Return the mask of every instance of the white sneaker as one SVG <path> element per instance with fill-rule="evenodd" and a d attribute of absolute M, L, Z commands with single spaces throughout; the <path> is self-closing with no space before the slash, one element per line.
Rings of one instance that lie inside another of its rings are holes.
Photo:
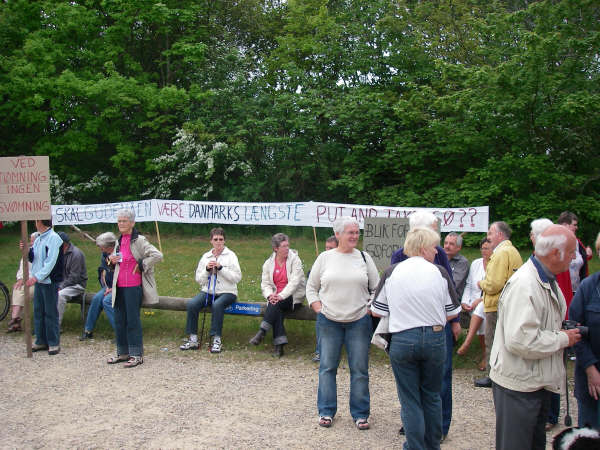
<path fill-rule="evenodd" d="M 198 342 L 186 341 L 184 344 L 180 346 L 180 350 L 184 350 L 182 351 L 189 350 L 196 350 L 200 347 L 199 346 Z"/>
<path fill-rule="evenodd" d="M 213 339 L 212 344 L 210 350 L 211 353 L 220 353 L 222 348 L 221 339 L 219 336 L 215 336 Z"/>

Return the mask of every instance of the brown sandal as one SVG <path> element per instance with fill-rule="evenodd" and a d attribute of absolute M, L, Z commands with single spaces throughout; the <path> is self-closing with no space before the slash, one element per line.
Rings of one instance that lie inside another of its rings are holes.
<path fill-rule="evenodd" d="M 8 333 L 22 331 L 21 323 L 22 319 L 18 317 L 17 318 L 13 318 L 8 324 L 7 334 Z"/>
<path fill-rule="evenodd" d="M 143 358 L 140 356 L 131 356 L 127 362 L 122 366 L 125 368 L 132 368 L 137 366 L 143 364 Z"/>

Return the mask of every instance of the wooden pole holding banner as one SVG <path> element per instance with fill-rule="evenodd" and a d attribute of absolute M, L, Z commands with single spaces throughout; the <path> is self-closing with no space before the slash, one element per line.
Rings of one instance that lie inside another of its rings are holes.
<path fill-rule="evenodd" d="M 79 233 L 85 237 L 93 242 L 96 242 L 96 240 L 91 236 L 87 233 L 80 229 L 80 228 L 73 224 L 71 224 L 71 227 Z"/>
<path fill-rule="evenodd" d="M 313 232 L 315 245 L 316 255 L 317 257 L 319 254 L 319 252 L 317 238 L 316 233 L 316 229 L 313 225 Z"/>
<path fill-rule="evenodd" d="M 30 294 L 31 288 L 25 284 L 30 278 L 28 261 L 29 249 L 29 237 L 27 227 L 27 221 L 21 221 L 21 240 L 23 243 L 22 255 L 23 261 L 23 274 L 24 304 L 24 309 L 23 318 L 27 357 L 32 358 L 32 345 L 30 304 L 31 304 Z"/>
<path fill-rule="evenodd" d="M 158 223 L 159 222 L 155 221 L 155 225 L 157 234 L 158 243 L 159 247 L 159 250 L 162 254 L 162 248 L 160 235 Z"/>

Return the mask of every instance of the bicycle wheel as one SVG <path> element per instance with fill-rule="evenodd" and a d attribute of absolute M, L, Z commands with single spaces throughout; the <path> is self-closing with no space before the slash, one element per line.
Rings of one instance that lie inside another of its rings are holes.
<path fill-rule="evenodd" d="M 9 291 L 7 287 L 0 281 L 0 321 L 4 319 L 8 313 L 10 305 L 10 300 Z"/>

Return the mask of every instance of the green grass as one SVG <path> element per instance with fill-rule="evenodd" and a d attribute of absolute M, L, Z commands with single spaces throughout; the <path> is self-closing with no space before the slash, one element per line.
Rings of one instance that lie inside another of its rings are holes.
<path fill-rule="evenodd" d="M 209 226 L 167 227 L 169 232 L 164 232 L 161 224 L 161 242 L 165 260 L 156 266 L 156 276 L 159 294 L 164 296 L 191 297 L 198 293 L 199 287 L 194 278 L 197 264 L 202 254 L 210 249 L 208 234 Z M 228 247 L 236 253 L 240 261 L 243 277 L 238 286 L 240 301 L 262 301 L 260 286 L 262 265 L 271 252 L 270 245 L 271 234 L 279 230 L 254 227 L 226 227 Z M 184 336 L 186 313 L 179 311 L 149 310 L 143 309 L 142 316 L 145 346 L 176 348 Z M 243 351 L 254 357 L 269 355 L 271 347 L 271 337 L 266 338 L 266 344 L 256 347 L 246 345 L 248 341 L 258 329 L 260 318 L 226 315 L 224 323 L 223 336 L 225 348 L 229 350 Z M 20 254 L 18 243 L 21 233 L 15 228 L 6 228 L 0 231 L 0 279 L 11 289 L 14 282 Z M 288 320 L 286 326 L 290 343 L 285 350 L 290 356 L 307 357 L 314 351 L 314 321 Z M 68 227 L 57 227 L 57 231 L 67 231 L 73 242 L 82 250 L 86 257 L 88 273 L 88 291 L 96 292 L 99 288 L 97 278 L 97 268 L 100 254 L 95 244 Z M 297 250 L 304 264 L 307 273 L 317 257 L 311 229 L 290 228 L 284 230 L 290 237 L 291 247 Z M 69 304 L 63 322 L 64 333 L 76 335 L 82 333 L 79 305 Z M 456 367 L 473 368 L 479 357 L 479 342 L 475 339 L 467 355 L 463 357 L 454 356 Z M 96 338 L 113 339 L 113 332 L 103 313 L 95 329 Z M 139 228 L 158 248 L 158 242 L 154 224 L 145 223 Z M 116 230 L 114 226 L 93 225 L 82 229 L 95 237 L 103 231 Z M 462 253 L 470 260 L 480 257 L 478 248 L 465 248 Z M 317 230 L 320 248 L 324 247 L 324 239 L 331 234 L 330 230 Z M 379 350 L 371 352 L 375 360 L 386 360 L 385 354 Z M 590 272 L 600 270 L 599 260 L 595 257 L 590 266 Z M 529 257 L 530 249 L 521 249 L 524 260 Z M 206 330 L 210 325 L 210 314 L 206 314 Z"/>

